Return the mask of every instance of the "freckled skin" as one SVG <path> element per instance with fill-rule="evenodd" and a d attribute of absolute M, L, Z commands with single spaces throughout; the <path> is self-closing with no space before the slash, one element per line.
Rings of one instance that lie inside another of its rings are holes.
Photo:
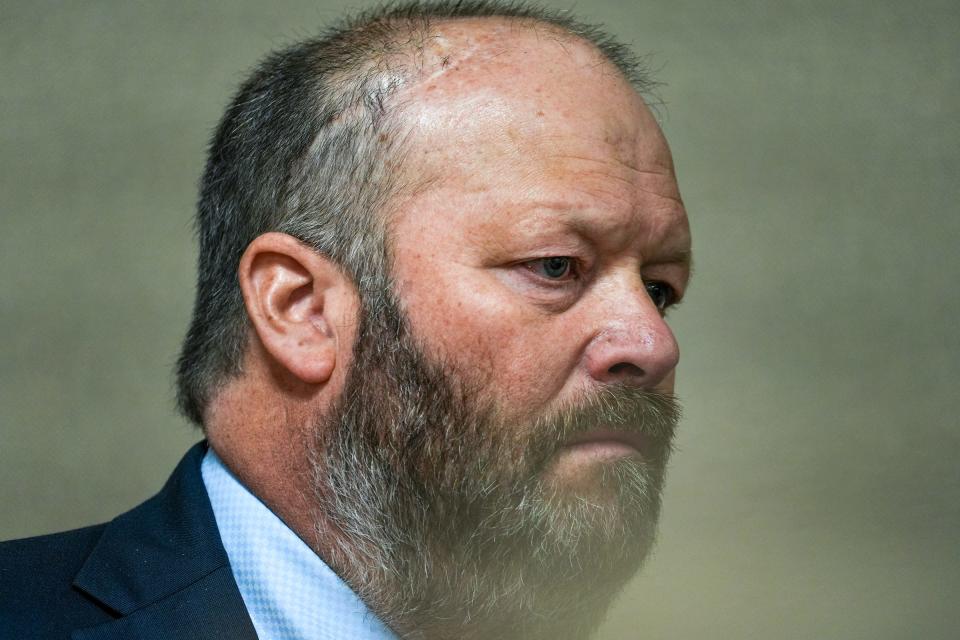
<path fill-rule="evenodd" d="M 620 382 L 672 392 L 679 353 L 675 338 L 645 289 L 644 280 L 667 281 L 681 296 L 689 275 L 688 263 L 672 256 L 690 251 L 689 229 L 665 139 L 647 107 L 624 79 L 587 44 L 511 26 L 491 31 L 489 20 L 438 24 L 448 67 L 426 72 L 430 80 L 403 88 L 397 102 L 408 105 L 403 116 L 416 133 L 407 168 L 414 175 L 433 177 L 428 186 L 398 204 L 392 212 L 392 247 L 399 297 L 414 331 L 430 352 L 464 373 L 482 376 L 489 391 L 510 416 L 538 415 L 599 385 Z M 560 287 L 535 275 L 530 262 L 552 256 L 571 256 L 585 265 L 583 276 Z"/>

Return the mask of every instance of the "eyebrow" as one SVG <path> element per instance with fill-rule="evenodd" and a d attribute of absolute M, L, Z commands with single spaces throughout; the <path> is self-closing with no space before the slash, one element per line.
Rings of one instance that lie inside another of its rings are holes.
<path fill-rule="evenodd" d="M 656 263 L 678 263 L 684 265 L 692 274 L 693 268 L 693 257 L 692 248 L 678 248 L 668 249 L 662 252 L 656 253 Z"/>
<path fill-rule="evenodd" d="M 652 261 L 658 264 L 674 263 L 682 265 L 693 273 L 693 253 L 688 238 L 683 245 L 674 244 L 657 251 Z M 561 221 L 564 225 L 576 233 L 587 235 L 596 230 L 598 225 L 592 220 L 574 216 L 573 218 Z M 667 238 L 668 244 L 671 239 Z"/>
<path fill-rule="evenodd" d="M 534 200 L 529 207 L 525 207 L 525 211 L 538 210 L 546 210 L 561 214 L 558 222 L 571 231 L 581 236 L 591 236 L 597 229 L 598 225 L 596 220 L 581 215 L 577 207 L 568 200 L 560 198 L 541 200 Z M 688 238 L 684 245 L 675 245 L 657 251 L 650 264 L 677 264 L 685 268 L 688 274 L 686 279 L 689 283 L 694 271 L 694 264 L 692 248 Z"/>

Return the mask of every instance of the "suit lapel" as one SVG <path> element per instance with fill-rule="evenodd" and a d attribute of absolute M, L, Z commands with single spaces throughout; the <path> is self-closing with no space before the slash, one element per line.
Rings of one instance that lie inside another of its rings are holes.
<path fill-rule="evenodd" d="M 72 640 L 256 640 L 256 635 L 233 579 L 229 566 L 223 566 L 185 588 L 117 620 L 74 632 Z"/>
<path fill-rule="evenodd" d="M 206 451 L 206 443 L 199 443 L 188 452 L 159 494 L 109 523 L 72 585 L 118 617 L 107 623 L 73 632 L 73 640 L 102 640 L 128 638 L 141 640 L 216 639 L 254 640 L 256 635 L 230 569 L 200 472 L 200 463 Z"/>

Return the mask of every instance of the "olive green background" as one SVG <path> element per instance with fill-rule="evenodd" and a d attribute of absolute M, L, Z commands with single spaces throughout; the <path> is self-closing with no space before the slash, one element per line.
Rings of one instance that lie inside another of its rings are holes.
<path fill-rule="evenodd" d="M 960 624 L 960 392 L 960 340 L 958 336 L 960 261 L 960 4 L 953 1 L 691 1 L 624 3 L 609 0 L 578 3 L 578 14 L 605 24 L 651 58 L 664 82 L 662 117 L 694 228 L 697 271 L 688 301 L 671 317 L 683 350 L 678 386 L 688 408 L 666 494 L 660 542 L 655 555 L 612 612 L 601 638 L 955 638 Z M 154 493 L 197 434 L 173 412 L 171 368 L 191 310 L 195 251 L 190 222 L 206 140 L 241 75 L 266 51 L 308 34 L 349 5 L 338 2 L 6 2 L 0 12 L 0 538 L 33 535 L 105 520 Z"/>

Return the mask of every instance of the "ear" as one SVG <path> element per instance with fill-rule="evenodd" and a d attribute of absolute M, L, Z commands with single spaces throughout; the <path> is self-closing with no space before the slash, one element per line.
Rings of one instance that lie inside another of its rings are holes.
<path fill-rule="evenodd" d="M 238 277 L 250 322 L 265 349 L 280 366 L 304 383 L 321 385 L 330 379 L 338 362 L 338 357 L 345 357 L 352 345 L 352 329 L 356 323 L 358 297 L 352 281 L 338 266 L 292 236 L 271 231 L 258 237 L 246 249 L 240 261 Z"/>

